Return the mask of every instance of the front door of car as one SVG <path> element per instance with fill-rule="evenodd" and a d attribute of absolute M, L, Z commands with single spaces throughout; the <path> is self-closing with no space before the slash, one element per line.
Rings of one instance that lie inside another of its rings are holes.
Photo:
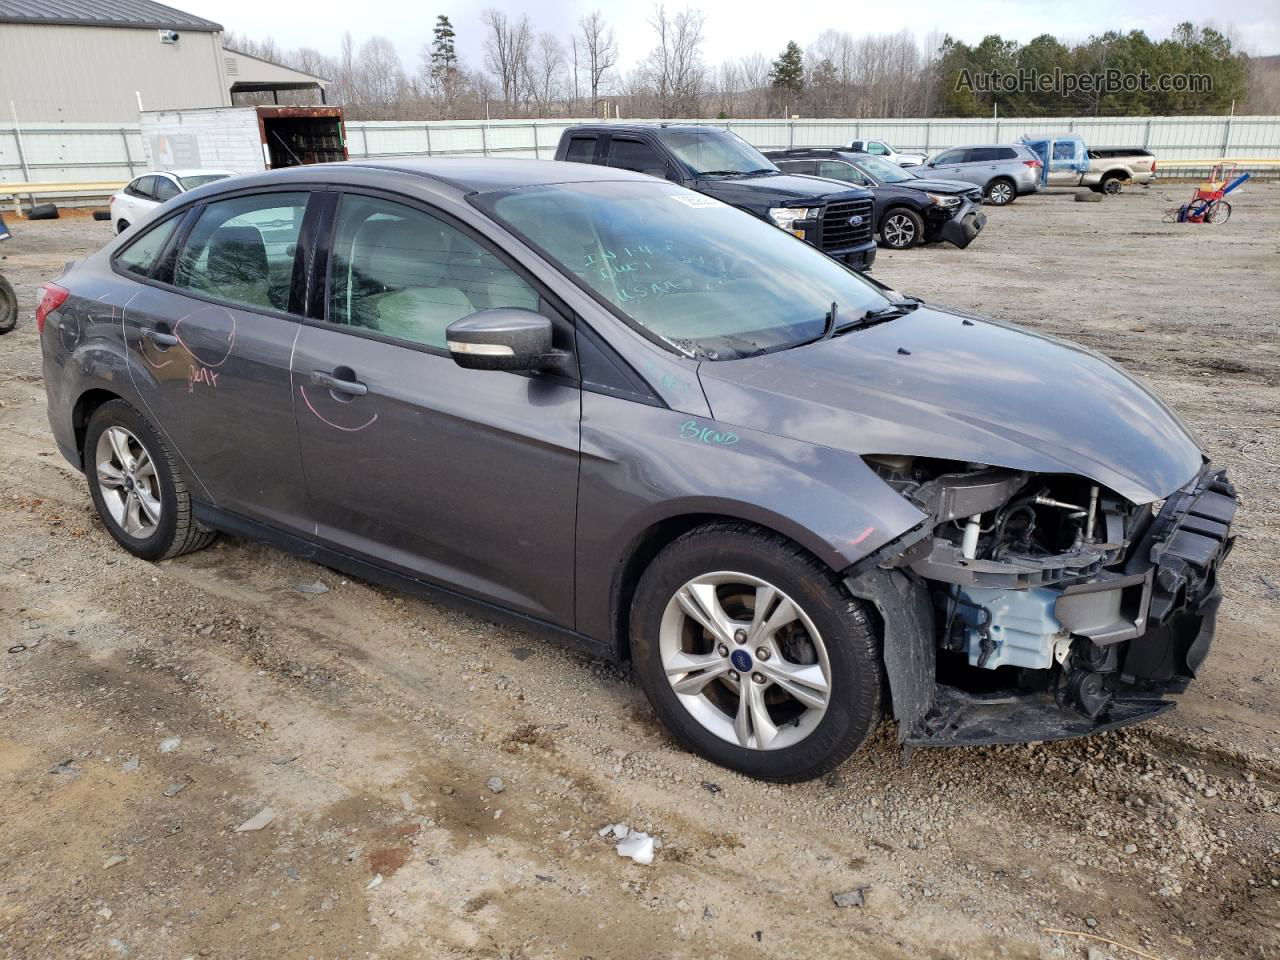
<path fill-rule="evenodd" d="M 554 316 L 556 347 L 571 349 L 572 328 L 525 278 L 472 233 L 434 209 L 380 196 L 347 193 L 333 196 L 327 276 L 312 303 L 313 320 L 301 332 L 294 358 L 294 401 L 307 484 L 319 537 L 344 553 L 370 559 L 416 577 L 561 625 L 573 626 L 575 528 L 581 396 L 577 378 L 462 369 L 447 355 L 445 329 L 453 321 L 490 307 L 521 307 Z"/>
<path fill-rule="evenodd" d="M 1048 158 L 1041 156 L 1041 161 L 1045 164 L 1042 175 L 1045 183 L 1050 186 L 1071 186 L 1079 183 L 1081 173 L 1088 170 L 1087 159 L 1084 155 L 1083 141 L 1075 139 L 1055 139 L 1049 145 Z"/>
<path fill-rule="evenodd" d="M 961 179 L 985 185 L 985 178 L 977 181 L 974 177 L 974 172 L 966 162 L 967 151 L 962 148 L 945 151 L 929 162 L 930 171 L 942 177 L 953 179 Z"/>
<path fill-rule="evenodd" d="M 302 237 L 309 193 L 295 190 L 248 194 L 204 204 L 187 214 L 170 251 L 121 306 L 134 383 L 149 415 L 181 457 L 198 496 L 207 495 L 217 507 L 281 528 L 304 529 L 309 526 L 293 412 L 289 359 L 300 324 L 301 289 L 296 250 Z M 154 228 L 142 224 L 143 236 L 116 259 L 120 271 L 131 249 L 177 221 L 171 217 Z"/>

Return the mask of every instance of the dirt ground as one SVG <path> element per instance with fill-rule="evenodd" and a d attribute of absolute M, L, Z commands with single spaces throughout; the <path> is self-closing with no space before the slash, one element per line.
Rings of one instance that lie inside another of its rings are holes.
<path fill-rule="evenodd" d="M 1063 744 L 919 752 L 903 767 L 887 724 L 867 748 L 825 780 L 789 788 L 751 781 L 693 758 L 663 734 L 628 670 L 592 661 L 523 633 L 366 584 L 227 536 L 205 551 L 154 566 L 117 549 L 93 515 L 84 480 L 59 457 L 47 428 L 33 311 L 36 285 L 108 238 L 108 224 L 82 219 L 14 224 L 0 262 L 25 307 L 20 329 L 0 342 L 0 957 L 13 958 L 700 958 L 1262 958 L 1280 957 L 1280 629 L 1280 185 L 1247 185 L 1225 226 L 1164 225 L 1160 213 L 1192 192 L 1177 184 L 1083 205 L 1066 193 L 1026 198 L 997 211 L 973 247 L 882 252 L 875 274 L 903 291 L 1074 339 L 1126 363 L 1186 416 L 1240 488 L 1239 543 L 1227 566 L 1218 642 L 1205 673 L 1170 715 L 1143 727 Z M 619 857 L 598 829 L 622 821 L 663 840 L 650 867 Z M 275 817 L 261 831 L 234 830 L 269 806 Z M 866 903 L 839 908 L 832 894 L 859 890 Z M 1050 930 L 1080 932 L 1136 948 L 1127 949 Z"/>

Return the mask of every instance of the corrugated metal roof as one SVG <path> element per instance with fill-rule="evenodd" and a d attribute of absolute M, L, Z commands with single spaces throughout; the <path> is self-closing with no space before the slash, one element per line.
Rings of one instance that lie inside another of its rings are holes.
<path fill-rule="evenodd" d="M 35 23 L 69 25 L 91 25 L 215 32 L 223 31 L 223 27 L 219 24 L 149 0 L 0 0 L 0 23 Z"/>

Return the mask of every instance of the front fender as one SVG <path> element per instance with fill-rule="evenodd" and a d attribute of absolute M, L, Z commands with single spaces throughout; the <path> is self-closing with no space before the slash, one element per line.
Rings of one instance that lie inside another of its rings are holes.
<path fill-rule="evenodd" d="M 598 639 L 611 640 L 611 588 L 613 577 L 648 530 L 679 517 L 710 516 L 743 520 L 772 530 L 803 546 L 834 571 L 843 570 L 922 523 L 927 517 L 886 485 L 855 453 L 736 427 L 731 429 L 710 419 L 584 391 L 577 538 L 577 629 Z"/>

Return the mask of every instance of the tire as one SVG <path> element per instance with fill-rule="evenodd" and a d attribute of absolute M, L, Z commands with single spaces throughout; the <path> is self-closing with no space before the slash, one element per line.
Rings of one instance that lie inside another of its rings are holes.
<path fill-rule="evenodd" d="M 1206 214 L 1206 218 L 1207 222 L 1215 224 L 1222 224 L 1229 220 L 1231 213 L 1231 207 L 1230 203 L 1224 200 L 1218 200 L 1211 203 Z"/>
<path fill-rule="evenodd" d="M 760 779 L 796 783 L 818 777 L 840 765 L 862 745 L 881 719 L 882 666 L 878 637 L 864 606 L 846 592 L 835 575 L 806 551 L 782 537 L 743 523 L 716 523 L 695 529 L 674 541 L 656 556 L 640 579 L 631 608 L 631 648 L 635 668 L 646 695 L 666 727 L 685 746 L 710 761 Z M 696 619 L 689 611 L 705 611 L 707 600 L 723 616 L 715 633 L 705 627 L 713 618 Z M 754 603 L 763 596 L 768 615 L 759 627 L 752 623 Z M 780 677 L 806 700 L 795 698 L 773 678 Z M 739 692 L 748 691 L 746 710 Z"/>
<path fill-rule="evenodd" d="M 93 503 L 107 530 L 118 543 L 134 555 L 150 562 L 169 558 L 206 547 L 217 535 L 199 528 L 192 515 L 190 495 L 171 452 L 147 419 L 124 400 L 112 400 L 97 408 L 89 419 L 82 449 L 83 461 Z M 126 440 L 128 453 L 136 466 L 119 469 L 121 457 L 113 440 Z M 133 491 L 139 502 L 132 510 L 140 525 L 131 524 L 127 491 Z M 148 502 L 156 512 L 154 524 L 145 506 Z M 104 467 L 103 455 L 112 458 Z"/>
<path fill-rule="evenodd" d="M 121 219 L 116 223 L 116 233 L 117 235 L 121 234 L 131 226 L 128 221 Z"/>
<path fill-rule="evenodd" d="M 918 213 L 906 207 L 896 207 L 886 212 L 880 223 L 881 245 L 891 249 L 901 250 L 909 248 L 923 241 L 924 231 L 924 220 Z"/>
<path fill-rule="evenodd" d="M 109 210 L 96 210 L 92 212 L 94 221 L 109 221 L 111 218 L 111 214 Z"/>
<path fill-rule="evenodd" d="M 0 276 L 0 336 L 15 329 L 18 318 L 18 305 L 16 295 L 12 287 L 4 277 Z"/>
<path fill-rule="evenodd" d="M 1102 198 L 1102 194 L 1092 189 L 1087 190 L 1079 190 L 1075 192 L 1074 197 L 1075 202 L 1084 202 L 1088 203 L 1101 202 Z"/>
<path fill-rule="evenodd" d="M 984 190 L 984 197 L 988 203 L 997 206 L 1007 205 L 1015 201 L 1017 197 L 1017 189 L 1015 184 L 1011 179 L 1004 177 L 997 177 L 988 183 Z"/>
<path fill-rule="evenodd" d="M 26 212 L 26 218 L 29 220 L 45 220 L 58 219 L 60 215 L 57 206 L 51 203 L 32 205 Z"/>
<path fill-rule="evenodd" d="M 1124 178 L 1116 174 L 1107 174 L 1100 182 L 1099 187 L 1101 192 L 1109 196 L 1117 195 L 1122 191 Z"/>

